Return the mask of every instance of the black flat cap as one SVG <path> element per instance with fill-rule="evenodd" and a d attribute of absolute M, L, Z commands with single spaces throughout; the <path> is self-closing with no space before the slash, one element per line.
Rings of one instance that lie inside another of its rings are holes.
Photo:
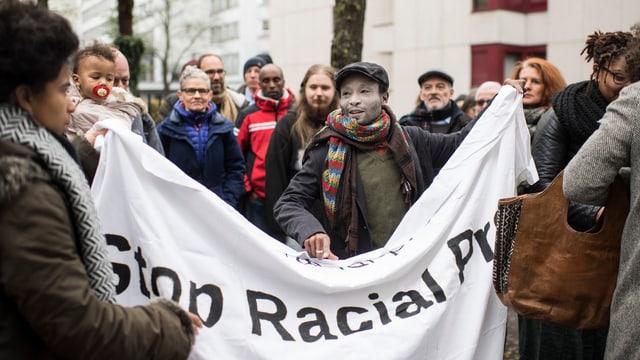
<path fill-rule="evenodd" d="M 454 81 L 452 77 L 444 71 L 436 69 L 434 69 L 426 72 L 421 75 L 418 79 L 418 84 L 421 86 L 423 82 L 432 77 L 438 77 L 450 83 L 451 86 L 453 86 Z"/>
<path fill-rule="evenodd" d="M 345 66 L 337 72 L 335 76 L 336 88 L 339 90 L 343 81 L 350 75 L 357 73 L 370 78 L 380 84 L 381 90 L 385 93 L 389 87 L 389 79 L 386 70 L 378 64 L 366 62 L 357 62 Z"/>

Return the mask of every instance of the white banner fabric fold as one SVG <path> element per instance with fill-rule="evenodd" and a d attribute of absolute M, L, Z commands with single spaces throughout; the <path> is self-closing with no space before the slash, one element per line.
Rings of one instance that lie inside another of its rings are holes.
<path fill-rule="evenodd" d="M 515 195 L 517 185 L 523 181 L 534 182 L 537 178 L 529 147 L 529 135 L 522 110 L 521 97 L 513 88 L 505 86 L 430 187 L 406 215 L 385 247 L 350 259 L 336 261 L 311 259 L 264 234 L 218 197 L 190 178 L 128 130 L 105 121 L 104 126 L 111 129 L 106 137 L 92 191 L 102 220 L 116 277 L 119 303 L 126 305 L 144 304 L 159 296 L 175 299 L 184 308 L 198 314 L 207 325 L 200 331 L 191 359 L 357 359 L 502 359 L 505 331 L 506 309 L 495 296 L 492 284 L 492 265 L 495 230 L 493 219 L 498 199 Z"/>

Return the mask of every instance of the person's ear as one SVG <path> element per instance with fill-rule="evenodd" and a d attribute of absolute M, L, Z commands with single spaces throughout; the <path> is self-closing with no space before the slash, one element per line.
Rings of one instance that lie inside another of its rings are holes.
<path fill-rule="evenodd" d="M 76 88 L 80 89 L 80 83 L 78 74 L 74 74 L 76 73 L 72 74 L 72 78 L 73 82 L 76 87 Z"/>
<path fill-rule="evenodd" d="M 26 111 L 32 113 L 33 106 L 32 105 L 33 101 L 33 97 L 32 90 L 28 86 L 23 84 L 16 87 L 14 94 L 17 105 Z"/>
<path fill-rule="evenodd" d="M 389 93 L 388 91 L 386 92 L 382 95 L 382 104 L 385 105 L 387 104 L 389 97 Z"/>

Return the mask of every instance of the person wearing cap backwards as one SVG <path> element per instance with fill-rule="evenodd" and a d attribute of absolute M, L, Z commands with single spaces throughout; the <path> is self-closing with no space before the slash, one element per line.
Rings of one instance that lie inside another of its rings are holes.
<path fill-rule="evenodd" d="M 248 59 L 243 66 L 244 82 L 237 90 L 238 93 L 243 94 L 250 104 L 254 104 L 254 94 L 257 90 L 259 86 L 259 71 L 266 63 L 265 59 L 259 56 L 255 56 Z"/>
<path fill-rule="evenodd" d="M 407 126 L 417 126 L 434 133 L 452 133 L 458 131 L 466 126 L 472 119 L 460 109 L 452 98 L 454 94 L 453 85 L 453 78 L 448 74 L 440 70 L 430 70 L 421 75 L 418 79 L 418 83 L 420 87 L 419 102 L 413 112 L 400 118 L 400 124 Z"/>
<path fill-rule="evenodd" d="M 286 234 L 299 242 L 312 257 L 333 259 L 349 257 L 384 246 L 408 209 L 432 182 L 435 176 L 435 169 L 443 166 L 473 126 L 474 121 L 459 132 L 451 134 L 434 134 L 416 127 L 401 127 L 387 104 L 389 83 L 387 71 L 378 64 L 359 62 L 345 66 L 335 76 L 340 108 L 330 113 L 325 127 L 316 134 L 307 148 L 302 168 L 293 178 L 273 209 L 275 218 Z M 308 211 L 317 197 L 324 200 L 324 212 L 319 220 Z"/>

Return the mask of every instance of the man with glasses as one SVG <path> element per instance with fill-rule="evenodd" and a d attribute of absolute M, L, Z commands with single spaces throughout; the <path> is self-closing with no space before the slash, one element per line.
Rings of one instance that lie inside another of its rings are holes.
<path fill-rule="evenodd" d="M 177 92 L 179 100 L 176 104 L 167 118 L 159 124 L 157 129 L 165 151 L 165 156 L 174 163 L 188 175 L 205 186 L 229 204 L 235 207 L 242 193 L 244 184 L 245 162 L 233 132 L 234 127 L 230 120 L 221 115 L 216 106 L 211 100 L 213 96 L 210 80 L 206 73 L 194 66 L 187 66 L 180 77 L 180 88 Z"/>
<path fill-rule="evenodd" d="M 206 73 L 210 80 L 210 84 L 212 92 L 212 99 L 218 108 L 219 112 L 225 117 L 235 123 L 240 111 L 247 107 L 249 103 L 244 96 L 225 86 L 225 74 L 224 65 L 221 57 L 214 54 L 205 54 L 198 59 L 197 66 Z"/>

